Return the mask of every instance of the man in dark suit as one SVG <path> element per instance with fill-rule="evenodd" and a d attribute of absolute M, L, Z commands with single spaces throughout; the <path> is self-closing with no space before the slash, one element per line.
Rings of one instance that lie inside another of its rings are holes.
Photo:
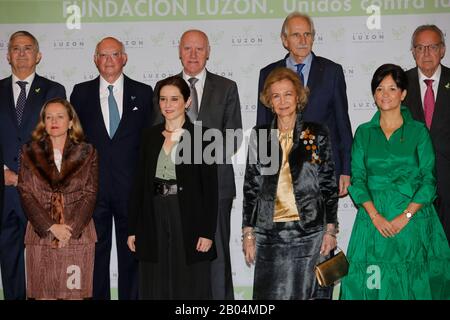
<path fill-rule="evenodd" d="M 263 90 L 264 82 L 271 71 L 277 67 L 288 67 L 297 73 L 302 81 L 310 90 L 308 102 L 303 113 L 304 120 L 324 124 L 329 126 L 336 178 L 339 186 L 339 196 L 345 196 L 350 182 L 350 168 L 352 137 L 351 126 L 348 113 L 348 105 L 346 91 L 346 85 L 342 66 L 322 57 L 316 56 L 312 51 L 315 33 L 314 24 L 309 16 L 298 12 L 294 12 L 287 16 L 282 26 L 281 37 L 283 45 L 290 53 L 284 58 L 261 69 L 258 88 L 258 97 Z M 258 100 L 257 115 L 257 125 L 270 124 L 273 118 L 273 113 Z"/>
<path fill-rule="evenodd" d="M 4 175 L 5 193 L 3 210 L 1 210 L 0 250 L 1 272 L 5 299 L 25 299 L 24 237 L 27 220 L 22 208 L 17 190 L 18 172 L 21 146 L 30 140 L 31 134 L 38 122 L 41 108 L 47 100 L 58 97 L 66 98 L 65 90 L 62 85 L 39 76 L 35 73 L 36 65 L 42 60 L 38 42 L 34 36 L 26 31 L 18 31 L 11 35 L 9 40 L 7 58 L 12 70 L 12 75 L 0 81 L 0 144 L 2 148 L 4 164 Z"/>
<path fill-rule="evenodd" d="M 151 125 L 150 117 L 151 113 L 153 92 L 152 87 L 128 78 L 122 72 L 127 60 L 123 44 L 115 38 L 107 37 L 98 43 L 95 51 L 94 60 L 100 74 L 96 79 L 75 85 L 71 97 L 71 101 L 77 112 L 88 140 L 97 148 L 99 156 L 99 189 L 95 211 L 93 216 L 98 238 L 96 248 L 94 270 L 93 298 L 103 300 L 110 299 L 110 258 L 112 242 L 112 223 L 114 218 L 118 264 L 118 282 L 119 300 L 138 299 L 138 265 L 135 256 L 127 247 L 128 227 L 128 205 L 132 181 L 137 161 L 142 129 Z"/>
<path fill-rule="evenodd" d="M 219 200 L 219 206 L 215 239 L 215 244 L 217 251 L 217 258 L 211 262 L 211 280 L 213 299 L 218 300 L 234 300 L 229 243 L 230 239 L 230 216 L 233 200 L 236 194 L 234 174 L 231 157 L 237 150 L 242 139 L 242 125 L 239 96 L 236 82 L 209 72 L 206 68 L 206 63 L 209 58 L 210 50 L 208 36 L 200 30 L 187 30 L 181 37 L 179 47 L 179 56 L 184 69 L 180 74 L 190 86 L 192 103 L 187 115 L 193 121 L 200 121 L 202 126 L 220 130 L 224 135 L 225 147 L 229 144 L 234 147 L 228 153 L 224 152 L 223 164 L 218 166 Z M 155 117 L 155 124 L 162 120 L 158 103 L 154 103 Z M 236 134 L 233 142 L 227 144 L 226 137 L 227 132 Z"/>
<path fill-rule="evenodd" d="M 411 44 L 411 50 L 416 63 L 416 67 L 407 71 L 408 81 L 408 89 L 404 104 L 409 107 L 414 119 L 425 122 L 430 132 L 436 155 L 437 198 L 435 204 L 438 213 L 448 239 L 450 242 L 450 68 L 443 66 L 441 61 L 445 54 L 445 39 L 442 31 L 436 25 L 422 25 L 417 28 L 413 34 Z"/>
<path fill-rule="evenodd" d="M 4 170 L 1 170 L 0 173 L 0 231 L 1 229 L 2 224 L 1 217 L 1 211 L 3 210 L 4 192 Z M 1 145 L 0 146 L 0 164 L 3 168 L 4 165 L 3 158 L 3 153 Z"/>

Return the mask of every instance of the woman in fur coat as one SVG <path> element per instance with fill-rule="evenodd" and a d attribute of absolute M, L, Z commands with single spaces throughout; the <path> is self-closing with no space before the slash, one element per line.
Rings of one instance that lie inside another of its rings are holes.
<path fill-rule="evenodd" d="M 23 146 L 18 183 L 22 206 L 29 220 L 25 237 L 26 253 L 27 297 L 37 299 L 82 299 L 91 297 L 95 243 L 97 239 L 92 216 L 96 198 L 98 179 L 97 153 L 93 146 L 84 142 L 84 135 L 76 113 L 70 103 L 64 99 L 55 98 L 49 101 L 42 108 L 38 125 L 32 134 L 32 141 Z"/>

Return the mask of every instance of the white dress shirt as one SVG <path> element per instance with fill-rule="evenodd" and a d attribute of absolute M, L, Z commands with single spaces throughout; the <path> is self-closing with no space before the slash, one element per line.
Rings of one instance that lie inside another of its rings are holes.
<path fill-rule="evenodd" d="M 17 81 L 24 81 L 28 82 L 25 87 L 26 92 L 26 96 L 27 98 L 31 87 L 31 85 L 35 77 L 35 73 L 33 73 L 25 79 L 24 80 L 20 80 L 18 77 L 13 74 L 12 75 L 12 85 L 14 100 L 14 104 L 16 108 L 18 98 L 21 90 L 20 86 L 17 83 Z"/>
<path fill-rule="evenodd" d="M 202 99 L 203 91 L 206 78 L 206 69 L 204 68 L 200 73 L 194 76 L 190 76 L 188 75 L 183 71 L 183 78 L 190 87 L 190 84 L 188 80 L 188 79 L 193 78 L 193 77 L 198 79 L 198 80 L 195 85 L 196 91 L 197 89 L 198 101 L 198 110 L 200 113 L 200 108 Z"/>
<path fill-rule="evenodd" d="M 421 94 L 422 106 L 424 109 L 424 98 L 427 87 L 426 83 L 423 80 L 430 79 L 434 80 L 432 84 L 432 88 L 434 93 L 435 102 L 436 101 L 438 88 L 441 74 L 441 66 L 440 64 L 432 77 L 428 77 L 423 74 L 419 68 L 418 69 L 419 82 Z"/>
<path fill-rule="evenodd" d="M 113 84 L 113 94 L 117 104 L 119 113 L 120 119 L 122 118 L 123 110 L 123 93 L 124 77 L 122 73 L 119 78 L 113 83 L 109 83 L 100 75 L 100 83 L 99 90 L 101 109 L 106 129 L 109 135 L 110 128 L 109 119 L 109 108 L 108 101 L 109 93 L 108 86 Z"/>

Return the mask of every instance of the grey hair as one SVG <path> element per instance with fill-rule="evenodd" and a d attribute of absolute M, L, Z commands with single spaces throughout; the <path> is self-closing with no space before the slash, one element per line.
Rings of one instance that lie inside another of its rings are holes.
<path fill-rule="evenodd" d="M 33 36 L 30 32 L 22 30 L 21 31 L 17 31 L 12 34 L 9 39 L 8 46 L 8 51 L 11 47 L 11 44 L 14 39 L 20 36 L 23 36 L 28 37 L 31 39 L 32 39 L 34 45 L 38 53 L 39 51 L 39 45 L 38 41 L 35 36 Z"/>
<path fill-rule="evenodd" d="M 416 28 L 411 38 L 411 50 L 413 50 L 415 46 L 415 41 L 419 33 L 423 32 L 424 31 L 433 31 L 440 36 L 441 41 L 440 42 L 445 48 L 445 38 L 443 33 L 441 29 L 435 25 L 433 24 L 425 24 L 427 25 L 422 25 Z"/>
<path fill-rule="evenodd" d="M 285 18 L 281 30 L 281 37 L 286 37 L 287 35 L 287 27 L 288 23 L 292 18 L 296 18 L 296 17 L 305 19 L 309 24 L 311 27 L 311 31 L 313 39 L 314 39 L 315 35 L 315 29 L 314 24 L 310 16 L 306 14 L 296 11 L 291 13 Z"/>

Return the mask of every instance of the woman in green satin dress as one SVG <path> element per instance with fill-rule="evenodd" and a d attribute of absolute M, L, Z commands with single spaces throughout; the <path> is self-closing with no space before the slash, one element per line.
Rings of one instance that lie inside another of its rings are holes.
<path fill-rule="evenodd" d="M 378 111 L 370 122 L 360 125 L 356 132 L 352 149 L 352 179 L 349 191 L 352 198 L 359 207 L 353 228 L 347 254 L 350 264 L 349 273 L 341 282 L 341 299 L 351 300 L 370 299 L 450 299 L 450 250 L 443 229 L 433 205 L 436 190 L 434 173 L 435 161 L 434 149 L 427 129 L 424 124 L 413 120 L 407 108 L 400 106 L 406 94 L 407 78 L 400 66 L 385 64 L 378 68 L 373 77 L 371 85 Z"/>

